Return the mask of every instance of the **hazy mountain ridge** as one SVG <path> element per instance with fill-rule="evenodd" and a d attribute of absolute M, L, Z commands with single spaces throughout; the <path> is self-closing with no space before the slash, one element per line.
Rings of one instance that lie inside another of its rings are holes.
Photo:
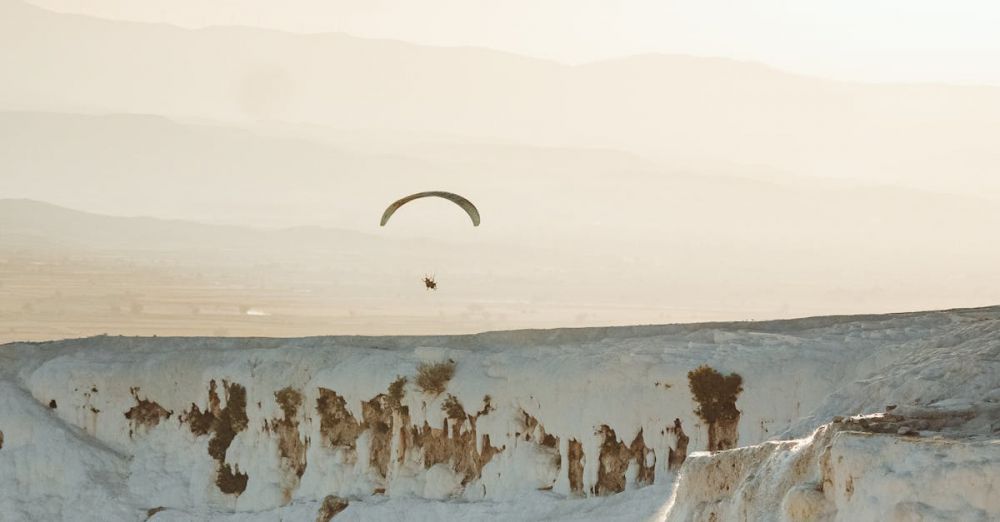
<path fill-rule="evenodd" d="M 991 136 L 1000 134 L 1000 88 L 927 85 L 867 85 L 796 76 L 763 66 L 727 60 L 655 55 L 570 66 L 478 48 L 439 48 L 329 34 L 302 35 L 248 28 L 182 29 L 163 25 L 120 22 L 52 13 L 7 0 L 0 26 L 1 102 L 12 108 L 99 110 L 245 122 L 264 119 L 319 124 L 345 129 L 360 128 L 429 132 L 511 140 L 532 144 L 610 147 L 656 155 L 683 167 L 721 159 L 736 164 L 760 164 L 809 175 L 864 177 L 937 188 L 956 185 L 941 176 L 958 176 L 967 193 L 1000 193 L 1000 184 L 988 179 L 994 165 Z"/>
<path fill-rule="evenodd" d="M 255 229 L 246 227 L 208 224 L 179 220 L 170 220 L 141 216 L 127 217 L 111 216 L 70 209 L 39 201 L 0 199 L 0 236 L 6 248 L 22 240 L 39 239 L 66 247 L 88 250 L 117 249 L 148 250 L 166 250 L 195 247 L 221 249 L 239 247 L 261 247 L 261 242 L 300 243 L 302 239 L 311 235 L 313 240 L 336 241 L 375 242 L 374 236 L 357 232 L 315 227 L 301 227 L 276 230 Z"/>
<path fill-rule="evenodd" d="M 160 117 L 136 115 L 99 116 L 24 112 L 0 112 L 0 166 L 5 172 L 0 188 L 7 197 L 29 198 L 122 215 L 150 215 L 216 222 L 279 226 L 315 224 L 373 232 L 383 207 L 400 195 L 438 186 L 473 197 L 484 212 L 484 226 L 474 231 L 446 205 L 426 205 L 433 213 L 411 213 L 378 233 L 432 236 L 443 232 L 470 241 L 502 235 L 524 241 L 536 233 L 585 234 L 588 238 L 601 229 L 620 224 L 644 232 L 668 226 L 710 205 L 748 212 L 743 223 L 786 225 L 783 215 L 805 208 L 805 219 L 815 219 L 838 229 L 875 220 L 885 223 L 921 223 L 933 230 L 949 223 L 977 227 L 996 219 L 995 206 L 989 200 L 911 190 L 900 187 L 847 184 L 812 186 L 775 176 L 773 181 L 760 180 L 757 168 L 687 169 L 660 165 L 626 153 L 602 150 L 440 142 L 427 145 L 387 145 L 372 150 L 331 139 L 273 136 L 231 127 L 182 123 Z M 729 214 L 701 216 L 698 223 L 687 223 L 670 234 L 724 233 L 735 224 Z M 490 226 L 492 215 L 504 215 L 502 226 Z M 853 212 L 839 215 L 844 203 L 851 201 Z M 658 221 L 649 221 L 648 208 L 657 208 Z"/>

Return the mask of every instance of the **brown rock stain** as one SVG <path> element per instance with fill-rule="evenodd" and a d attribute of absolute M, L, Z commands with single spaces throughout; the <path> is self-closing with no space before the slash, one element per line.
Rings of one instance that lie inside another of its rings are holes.
<path fill-rule="evenodd" d="M 559 438 L 547 433 L 544 428 L 535 417 L 522 410 L 520 422 L 520 433 L 524 441 L 534 441 L 543 446 L 549 448 L 558 448 Z"/>
<path fill-rule="evenodd" d="M 738 444 L 738 428 L 739 414 L 734 418 L 726 419 L 722 419 L 708 425 L 708 437 L 709 451 L 718 451 L 736 448 Z"/>
<path fill-rule="evenodd" d="M 666 428 L 666 432 L 674 435 L 676 439 L 676 444 L 675 448 L 669 448 L 668 453 L 668 470 L 673 471 L 679 469 L 682 464 L 686 460 L 689 437 L 684 433 L 681 422 L 679 418 L 675 418 L 674 426 Z"/>
<path fill-rule="evenodd" d="M 328 522 L 339 513 L 347 508 L 349 503 L 346 499 L 328 494 L 325 498 L 317 514 L 316 522 Z"/>
<path fill-rule="evenodd" d="M 357 420 L 347 408 L 345 399 L 332 390 L 320 387 L 316 405 L 316 410 L 320 418 L 320 431 L 324 445 L 332 449 L 337 448 L 356 449 L 356 441 L 362 430 Z"/>
<path fill-rule="evenodd" d="M 495 410 L 490 397 L 484 395 L 483 406 L 471 416 L 456 397 L 449 394 L 442 403 L 442 410 L 447 416 L 439 427 L 433 427 L 425 422 L 422 426 L 412 425 L 408 407 L 402 404 L 407 382 L 406 377 L 399 377 L 388 386 L 388 393 L 382 393 L 367 401 L 362 402 L 362 418 L 360 424 L 347 409 L 345 400 L 334 391 L 319 387 L 317 409 L 320 419 L 320 429 L 325 447 L 356 450 L 357 437 L 363 432 L 369 432 L 369 465 L 383 480 L 388 479 L 395 449 L 395 460 L 398 465 L 408 458 L 420 459 L 426 470 L 437 464 L 446 464 L 462 476 L 462 484 L 466 485 L 480 477 L 484 466 L 503 449 L 493 446 L 488 435 L 478 435 L 476 427 L 477 419 Z M 454 363 L 449 361 L 435 365 L 425 365 L 417 385 L 426 391 L 442 390 L 454 369 Z M 558 439 L 548 435 L 542 442 L 553 447 L 558 447 Z M 375 490 L 385 492 L 385 483 Z"/>
<path fill-rule="evenodd" d="M 655 465 L 656 459 L 654 450 L 647 447 L 644 441 L 643 431 L 641 428 L 628 448 L 631 455 L 631 459 L 637 464 L 637 473 L 635 479 L 637 485 L 642 486 L 649 485 L 653 483 L 655 479 Z"/>
<path fill-rule="evenodd" d="M 245 473 L 240 473 L 237 465 L 235 469 L 228 464 L 224 464 L 219 467 L 216 480 L 216 484 L 222 493 L 227 494 L 240 495 L 245 491 L 249 476 Z"/>
<path fill-rule="evenodd" d="M 387 477 L 391 454 L 391 449 L 393 434 L 393 413 L 400 409 L 400 404 L 387 394 L 379 394 L 374 398 L 361 404 L 363 420 L 361 426 L 362 431 L 366 430 L 370 431 L 370 442 L 369 465 L 376 470 L 383 479 Z"/>
<path fill-rule="evenodd" d="M 308 440 L 304 440 L 299 434 L 299 412 L 303 402 L 303 394 L 289 386 L 274 393 L 277 402 L 282 410 L 284 416 L 280 419 L 273 419 L 269 425 L 269 430 L 278 437 L 278 452 L 284 476 L 282 481 L 283 505 L 291 502 L 292 495 L 297 488 L 307 466 L 306 455 L 308 447 Z"/>
<path fill-rule="evenodd" d="M 592 486 L 592 493 L 596 495 L 606 495 L 624 491 L 626 482 L 625 475 L 631 456 L 628 446 L 618 440 L 614 430 L 606 425 L 602 425 L 596 434 L 603 436 L 603 441 L 600 447 L 597 483 Z"/>
<path fill-rule="evenodd" d="M 602 436 L 603 441 L 600 447 L 598 475 L 597 483 L 592 487 L 592 493 L 596 495 L 606 495 L 624 491 L 627 480 L 626 474 L 631 462 L 635 462 L 637 471 L 634 478 L 637 485 L 642 486 L 652 484 L 655 479 L 655 453 L 653 449 L 646 446 L 641 428 L 629 446 L 618 439 L 615 431 L 606 425 L 602 425 L 596 434 Z"/>
<path fill-rule="evenodd" d="M 397 402 L 401 402 L 405 395 L 405 386 L 409 380 L 406 377 L 398 376 L 396 380 L 388 386 L 388 393 L 390 397 Z"/>
<path fill-rule="evenodd" d="M 369 465 L 384 479 L 388 477 L 392 458 L 393 442 L 396 441 L 396 462 L 400 463 L 417 451 L 426 469 L 441 463 L 448 464 L 455 471 L 463 476 L 462 485 L 466 484 L 480 477 L 482 469 L 500 449 L 492 446 L 487 434 L 479 438 L 475 426 L 477 419 L 493 410 L 488 396 L 484 398 L 484 405 L 476 415 L 469 415 L 456 397 L 449 395 L 442 404 L 442 410 L 447 414 L 440 427 L 432 427 L 426 422 L 420 427 L 411 423 L 408 407 L 401 404 L 406 379 L 400 378 L 390 385 L 388 393 L 379 395 L 362 403 L 362 421 L 357 430 L 369 432 Z M 482 449 L 477 451 L 477 441 Z"/>
<path fill-rule="evenodd" d="M 570 439 L 568 443 L 568 453 L 567 457 L 568 463 L 567 470 L 571 493 L 584 494 L 583 480 L 584 462 L 584 455 L 582 443 L 574 439 Z"/>
<path fill-rule="evenodd" d="M 139 387 L 134 387 L 129 389 L 137 404 L 123 414 L 130 422 L 131 428 L 129 433 L 131 437 L 141 430 L 148 430 L 158 425 L 162 419 L 170 418 L 174 411 L 168 411 L 157 403 L 146 399 L 139 398 Z"/>
<path fill-rule="evenodd" d="M 461 474 L 463 486 L 481 477 L 483 467 L 503 448 L 493 447 L 488 435 L 477 436 L 476 422 L 478 418 L 489 413 L 493 409 L 488 396 L 484 397 L 484 407 L 475 415 L 469 415 L 456 397 L 449 395 L 442 405 L 442 409 L 447 415 L 441 428 L 433 428 L 425 422 L 423 427 L 411 427 L 412 448 L 422 450 L 425 470 L 439 463 L 449 464 L 454 471 Z M 477 449 L 477 441 L 481 449 Z"/>
<path fill-rule="evenodd" d="M 192 404 L 190 410 L 182 416 L 181 423 L 188 423 L 190 430 L 197 436 L 212 434 L 208 447 L 208 453 L 217 463 L 217 474 L 216 483 L 222 493 L 239 495 L 245 490 L 248 479 L 248 475 L 239 472 L 238 466 L 232 467 L 225 463 L 226 452 L 236 434 L 246 429 L 249 421 L 246 412 L 246 390 L 242 385 L 223 381 L 223 386 L 226 396 L 226 407 L 222 409 L 215 380 L 209 382 L 209 399 L 205 411 L 201 411 L 197 405 Z"/>
<path fill-rule="evenodd" d="M 534 442 L 540 446 L 538 449 L 543 452 L 548 454 L 551 460 L 551 464 L 555 470 L 557 478 L 562 466 L 562 456 L 559 450 L 559 446 L 560 438 L 548 433 L 547 433 L 544 427 L 537 419 L 521 409 L 521 416 L 519 420 L 519 429 L 518 436 L 523 440 L 530 442 Z M 551 488 L 555 483 L 543 487 Z"/>

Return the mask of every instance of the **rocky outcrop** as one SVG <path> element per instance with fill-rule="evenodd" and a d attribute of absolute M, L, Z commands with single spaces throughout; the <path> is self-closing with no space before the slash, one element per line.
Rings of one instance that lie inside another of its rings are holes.
<path fill-rule="evenodd" d="M 916 470 L 892 467 L 912 456 L 934 470 L 932 448 L 977 479 L 973 484 L 946 469 L 941 473 L 963 488 L 964 504 L 948 504 L 906 481 L 900 491 L 921 492 L 894 497 L 893 512 L 874 511 L 884 518 L 942 513 L 993 514 L 978 496 L 996 473 L 976 467 L 993 457 L 977 443 L 927 440 L 975 425 L 978 436 L 995 438 L 1000 412 L 984 414 L 983 405 L 998 402 L 1000 311 L 854 318 L 824 318 L 774 323 L 495 333 L 464 337 L 256 339 L 106 337 L 32 345 L 8 345 L 0 349 L 0 424 L 4 437 L 0 463 L 14 474 L 0 474 L 0 508 L 33 514 L 35 520 L 62 519 L 75 504 L 44 508 L 46 498 L 71 498 L 96 513 L 165 506 L 167 520 L 179 511 L 316 513 L 327 494 L 351 499 L 358 513 L 408 497 L 505 503 L 530 496 L 562 503 L 565 496 L 616 496 L 616 501 L 581 503 L 606 506 L 663 495 L 677 477 L 683 477 L 674 511 L 696 510 L 691 519 L 739 519 L 744 510 L 773 509 L 789 520 L 848 513 L 865 520 L 863 505 L 872 491 L 882 500 L 896 494 L 886 484 Z M 899 405 L 879 416 L 840 419 L 826 443 L 800 440 L 759 444 L 810 419 L 875 410 L 887 403 Z M 443 361 L 452 369 L 421 385 L 416 378 Z M 10 485 L 20 480 L 36 488 L 23 495 Z M 698 368 L 694 388 L 676 385 Z M 111 507 L 106 500 L 124 492 L 131 497 Z M 757 446 L 703 454 L 738 443 Z M 96 473 L 110 478 L 97 485 L 86 482 Z M 39 476 L 66 478 L 38 485 Z M 371 495 L 393 496 L 392 501 L 365 499 Z"/>
<path fill-rule="evenodd" d="M 766 443 L 713 454 L 700 454 L 688 459 L 677 488 L 674 508 L 670 512 L 667 521 L 744 520 L 804 522 L 816 520 L 990 520 L 1000 515 L 1000 500 L 987 493 L 1000 485 L 1000 455 L 990 442 L 943 438 L 932 432 L 916 430 L 916 426 L 929 427 L 930 420 L 953 425 L 969 421 L 968 413 L 937 411 L 933 415 L 913 416 L 886 414 L 835 419 L 805 439 Z"/>

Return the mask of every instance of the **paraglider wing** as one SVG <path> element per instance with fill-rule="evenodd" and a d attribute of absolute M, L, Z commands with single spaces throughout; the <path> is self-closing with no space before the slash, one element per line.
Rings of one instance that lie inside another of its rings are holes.
<path fill-rule="evenodd" d="M 474 226 L 479 226 L 480 222 L 480 215 L 477 208 L 467 199 L 459 195 L 453 193 L 441 191 L 428 191 L 410 195 L 398 200 L 390 205 L 383 214 L 381 219 L 380 226 L 385 226 L 390 218 L 400 207 L 413 200 L 428 197 L 438 197 L 446 199 L 461 207 L 468 214 L 472 221 Z"/>

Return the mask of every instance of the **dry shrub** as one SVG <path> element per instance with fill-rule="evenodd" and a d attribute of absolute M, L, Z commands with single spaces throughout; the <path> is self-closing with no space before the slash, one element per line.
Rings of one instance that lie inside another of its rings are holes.
<path fill-rule="evenodd" d="M 418 375 L 416 379 L 416 384 L 425 392 L 437 395 L 445 391 L 447 384 L 453 377 L 456 365 L 455 362 L 449 359 L 448 361 L 436 363 L 423 363 L 418 368 Z"/>
<path fill-rule="evenodd" d="M 702 365 L 688 373 L 690 391 L 699 405 L 695 412 L 701 419 L 710 424 L 720 421 L 739 419 L 740 412 L 736 407 L 737 396 L 743 391 L 742 384 L 742 377 L 738 374 L 734 373 L 724 376 L 716 370 L 706 365 Z"/>

